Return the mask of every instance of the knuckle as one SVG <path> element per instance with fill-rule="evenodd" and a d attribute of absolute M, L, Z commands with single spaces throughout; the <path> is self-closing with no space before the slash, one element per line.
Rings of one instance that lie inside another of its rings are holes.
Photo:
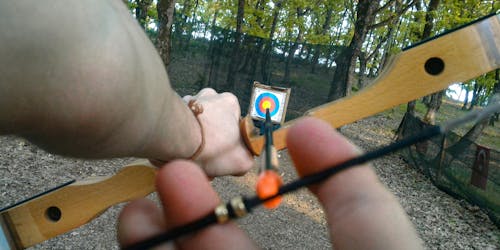
<path fill-rule="evenodd" d="M 182 97 L 182 100 L 187 103 L 188 102 L 192 99 L 193 99 L 193 96 L 189 95 L 185 95 L 187 96 Z"/>
<path fill-rule="evenodd" d="M 225 92 L 220 94 L 222 98 L 228 102 L 228 103 L 232 105 L 236 105 L 239 106 L 239 102 L 237 97 L 233 94 L 228 92 Z"/>
<path fill-rule="evenodd" d="M 218 94 L 217 93 L 214 89 L 210 88 L 206 88 L 202 89 L 200 92 L 199 90 L 198 96 L 214 95 Z"/>

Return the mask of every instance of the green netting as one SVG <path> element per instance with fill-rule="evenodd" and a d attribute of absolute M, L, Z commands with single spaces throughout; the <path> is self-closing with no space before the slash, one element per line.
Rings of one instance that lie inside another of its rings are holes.
<path fill-rule="evenodd" d="M 423 172 L 438 188 L 455 197 L 464 199 L 486 211 L 493 222 L 500 228 L 500 152 L 486 148 L 475 143 L 467 140 L 454 133 L 449 133 L 445 135 L 411 147 L 404 150 L 401 153 L 404 159 L 412 166 Z M 430 125 L 426 124 L 419 119 L 406 113 L 400 132 L 400 136 L 406 136 L 419 131 L 423 128 Z"/>

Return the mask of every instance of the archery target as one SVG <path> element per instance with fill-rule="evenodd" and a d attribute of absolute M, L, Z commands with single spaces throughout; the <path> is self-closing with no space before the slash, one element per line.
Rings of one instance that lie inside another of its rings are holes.
<path fill-rule="evenodd" d="M 274 91 L 269 89 L 255 88 L 253 95 L 253 100 L 250 101 L 252 106 L 250 115 L 255 119 L 265 119 L 266 113 L 266 108 L 269 108 L 270 113 L 272 121 L 276 123 L 281 123 L 283 117 L 284 111 L 286 104 L 286 98 L 287 93 L 285 92 Z"/>
<path fill-rule="evenodd" d="M 265 93 L 261 93 L 257 98 L 255 102 L 256 110 L 259 116 L 265 117 L 266 113 L 266 109 L 270 109 L 269 110 L 271 117 L 275 116 L 276 115 L 278 111 L 280 106 L 279 101 L 275 94 L 267 92 Z"/>

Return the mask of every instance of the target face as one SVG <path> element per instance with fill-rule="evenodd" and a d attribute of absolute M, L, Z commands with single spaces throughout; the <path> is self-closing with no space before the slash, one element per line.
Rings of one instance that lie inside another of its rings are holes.
<path fill-rule="evenodd" d="M 275 88 L 265 85 L 259 84 L 255 84 L 254 86 L 251 103 L 250 104 L 250 116 L 254 119 L 265 120 L 266 113 L 266 109 L 269 109 L 272 122 L 277 123 L 281 123 L 283 122 L 286 111 L 287 100 L 289 92 L 289 89 L 279 89 Z"/>
<path fill-rule="evenodd" d="M 255 101 L 256 111 L 259 115 L 260 116 L 265 117 L 266 113 L 266 109 L 270 109 L 269 110 L 271 117 L 275 116 L 278 112 L 280 106 L 279 101 L 275 94 L 269 92 L 265 92 L 265 93 L 260 94 Z"/>

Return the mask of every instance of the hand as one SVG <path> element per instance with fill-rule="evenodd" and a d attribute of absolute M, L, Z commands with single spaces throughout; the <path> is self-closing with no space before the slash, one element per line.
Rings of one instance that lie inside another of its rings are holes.
<path fill-rule="evenodd" d="M 247 172 L 253 165 L 253 158 L 241 138 L 239 127 L 239 121 L 241 114 L 238 99 L 232 94 L 227 92 L 219 94 L 214 90 L 209 88 L 204 88 L 195 96 L 186 96 L 182 99 L 187 103 L 193 99 L 203 106 L 203 113 L 199 114 L 199 119 L 203 127 L 203 133 L 205 141 L 205 145 L 199 156 L 194 160 L 201 165 L 205 172 L 209 177 L 213 177 L 225 175 L 241 175 Z"/>
<path fill-rule="evenodd" d="M 333 243 L 335 249 L 417 249 L 422 248 L 421 242 L 407 217 L 395 198 L 390 194 L 378 180 L 370 166 L 364 165 L 343 171 L 324 182 L 311 187 L 311 191 L 318 197 L 325 210 Z M 126 206 L 119 217 L 118 233 L 120 244 L 126 246 L 157 234 L 161 232 L 197 219 L 213 210 L 220 202 L 215 192 L 202 172 L 192 162 L 177 161 L 169 164 L 158 172 L 157 181 L 157 188 L 163 204 L 163 211 L 156 207 L 152 202 L 145 199 L 133 202 Z M 359 154 L 359 150 L 327 124 L 310 118 L 301 121 L 291 128 L 287 137 L 288 148 L 299 174 L 304 175 L 314 173 Z M 168 245 L 186 249 L 206 249 L 247 248 L 255 248 L 254 243 L 233 222 L 210 227 L 195 234 L 184 237 Z"/>

